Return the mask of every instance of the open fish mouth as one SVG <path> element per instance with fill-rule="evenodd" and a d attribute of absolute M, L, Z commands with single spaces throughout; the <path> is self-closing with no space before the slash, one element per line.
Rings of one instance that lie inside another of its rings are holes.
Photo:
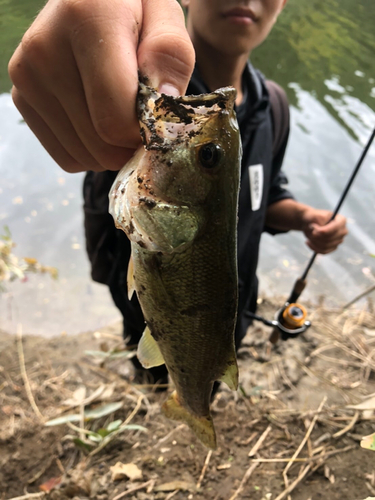
<path fill-rule="evenodd" d="M 159 93 L 154 89 L 142 83 L 139 83 L 138 104 L 138 115 L 143 143 L 147 150 L 153 150 L 168 151 L 173 144 L 189 141 L 201 130 L 204 124 L 217 114 L 232 110 L 236 96 L 236 90 L 231 87 L 222 88 L 210 94 L 197 95 L 174 97 Z"/>

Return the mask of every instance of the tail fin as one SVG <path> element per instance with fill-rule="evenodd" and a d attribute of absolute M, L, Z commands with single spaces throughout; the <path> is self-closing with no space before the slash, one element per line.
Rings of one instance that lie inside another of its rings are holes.
<path fill-rule="evenodd" d="M 162 409 L 164 413 L 168 418 L 185 422 L 205 446 L 211 449 L 216 449 L 216 434 L 211 416 L 205 417 L 199 417 L 195 416 L 182 406 L 178 398 L 176 391 L 174 391 L 166 402 L 163 404 Z"/>

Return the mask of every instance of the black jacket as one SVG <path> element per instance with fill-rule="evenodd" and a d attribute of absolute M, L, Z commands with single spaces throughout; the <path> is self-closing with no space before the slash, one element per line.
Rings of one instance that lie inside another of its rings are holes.
<path fill-rule="evenodd" d="M 238 321 L 236 334 L 237 346 L 245 334 L 249 321 L 246 317 L 246 310 L 256 312 L 257 284 L 256 272 L 261 234 L 265 230 L 275 234 L 275 232 L 265 227 L 265 218 L 267 207 L 273 203 L 292 196 L 285 188 L 287 180 L 281 169 L 289 133 L 283 134 L 284 138 L 278 146 L 276 152 L 273 137 L 273 124 L 268 90 L 263 76 L 248 63 L 243 76 L 244 101 L 236 110 L 240 129 L 243 151 L 239 204 L 238 245 L 239 296 Z M 108 171 L 99 173 L 88 172 L 84 184 L 86 245 L 89 257 L 92 264 L 92 276 L 94 280 L 108 284 L 115 302 L 123 314 L 125 327 L 134 342 L 138 341 L 144 327 L 139 305 L 134 297 L 130 304 L 127 298 L 127 266 L 130 255 L 130 243 L 123 232 L 115 229 L 112 218 L 108 213 L 108 193 L 117 173 Z M 209 92 L 196 67 L 186 94 L 197 94 Z M 289 123 L 288 115 L 285 119 Z"/>

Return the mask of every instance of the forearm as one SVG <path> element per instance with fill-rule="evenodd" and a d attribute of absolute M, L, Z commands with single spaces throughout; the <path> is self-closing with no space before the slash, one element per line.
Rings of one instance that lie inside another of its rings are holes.
<path fill-rule="evenodd" d="M 305 218 L 306 212 L 311 208 L 307 205 L 300 203 L 293 199 L 283 199 L 269 206 L 266 213 L 266 226 L 280 231 L 297 230 L 304 230 Z"/>

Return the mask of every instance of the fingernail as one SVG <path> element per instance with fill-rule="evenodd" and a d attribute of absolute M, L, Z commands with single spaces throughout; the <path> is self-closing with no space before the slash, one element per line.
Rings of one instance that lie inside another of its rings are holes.
<path fill-rule="evenodd" d="M 180 93 L 178 89 L 174 86 L 172 84 L 164 83 L 166 84 L 162 84 L 159 88 L 159 92 L 164 94 L 176 97 L 180 95 Z"/>

